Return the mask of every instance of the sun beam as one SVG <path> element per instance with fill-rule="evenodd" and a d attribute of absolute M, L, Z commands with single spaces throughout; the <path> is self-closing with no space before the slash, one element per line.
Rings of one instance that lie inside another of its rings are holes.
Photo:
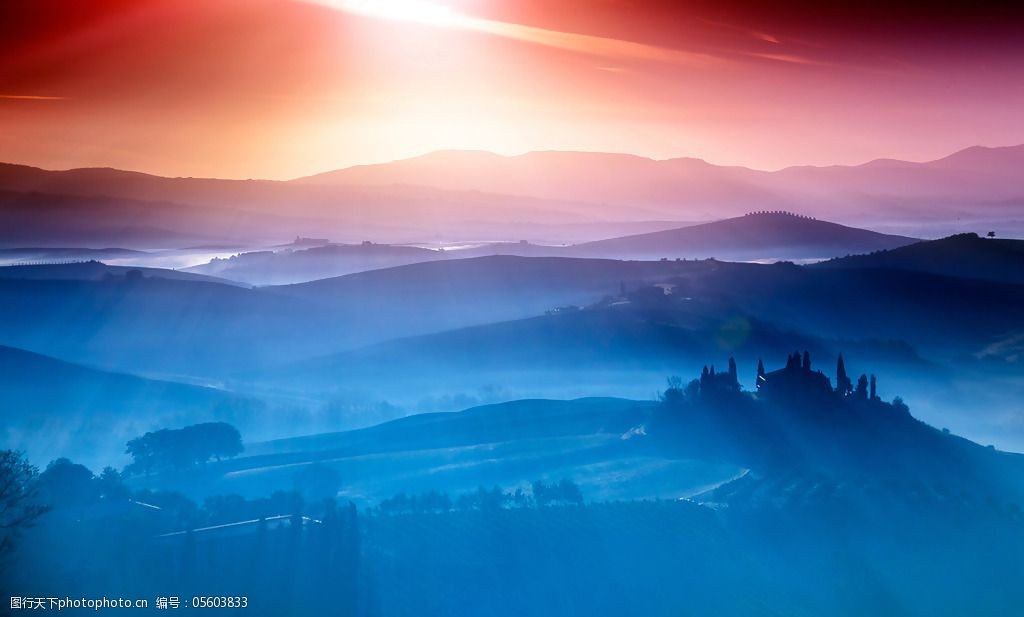
<path fill-rule="evenodd" d="M 467 16 L 462 14 L 450 7 L 425 0 L 328 0 L 319 2 L 350 13 L 390 20 L 415 22 L 440 27 L 466 27 L 472 20 Z"/>

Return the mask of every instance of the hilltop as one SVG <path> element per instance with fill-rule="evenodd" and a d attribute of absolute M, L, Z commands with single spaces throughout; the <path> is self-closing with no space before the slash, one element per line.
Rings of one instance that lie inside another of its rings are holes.
<path fill-rule="evenodd" d="M 572 254 L 580 256 L 632 259 L 687 258 L 712 258 L 734 261 L 769 260 L 810 260 L 895 248 L 916 242 L 913 238 L 884 234 L 837 224 L 787 212 L 752 212 L 744 216 L 676 229 L 622 237 L 586 243 L 572 247 Z"/>

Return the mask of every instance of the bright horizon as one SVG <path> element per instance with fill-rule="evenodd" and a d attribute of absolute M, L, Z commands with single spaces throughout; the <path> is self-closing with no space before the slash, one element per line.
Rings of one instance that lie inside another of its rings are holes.
<path fill-rule="evenodd" d="M 163 0 L 110 0 L 76 4 L 17 0 L 2 8 L 0 96 L 0 160 L 50 169 L 109 167 L 166 176 L 290 179 L 347 167 L 406 159 L 444 150 L 478 150 L 509 156 L 538 151 L 626 153 L 658 160 L 687 157 L 769 171 L 795 166 L 857 165 L 880 158 L 928 162 L 975 145 L 994 147 L 1024 143 L 1024 67 L 1016 60 L 1023 45 L 1018 21 L 987 8 L 820 7 L 794 0 L 766 9 L 754 2 L 679 3 L 648 0 L 635 4 L 568 0 L 557 9 L 537 0 L 277 0 L 186 2 Z"/>

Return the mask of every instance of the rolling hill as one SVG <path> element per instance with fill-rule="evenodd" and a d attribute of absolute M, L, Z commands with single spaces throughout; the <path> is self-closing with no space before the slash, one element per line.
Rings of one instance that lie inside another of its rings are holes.
<path fill-rule="evenodd" d="M 445 252 L 423 248 L 370 243 L 356 245 L 332 244 L 297 250 L 261 251 L 243 253 L 227 258 L 215 258 L 208 263 L 186 268 L 191 272 L 223 277 L 255 285 L 280 285 L 335 277 L 365 271 L 399 266 L 445 258 Z"/>
<path fill-rule="evenodd" d="M 531 316 L 568 304 L 589 304 L 617 291 L 621 285 L 662 279 L 698 264 L 606 262 L 591 260 L 491 257 L 417 264 L 301 284 L 253 289 L 199 280 L 172 280 L 154 275 L 133 282 L 121 277 L 98 280 L 60 280 L 62 271 L 73 272 L 74 266 L 47 266 L 50 280 L 0 279 L 0 343 L 66 359 L 120 370 L 215 379 L 248 368 L 264 367 L 400 337 Z"/>
<path fill-rule="evenodd" d="M 48 263 L 64 260 L 81 261 L 115 259 L 145 256 L 145 252 L 128 249 L 112 247 L 100 248 L 58 247 L 15 247 L 11 248 L 0 248 L 0 264 L 5 265 L 33 262 L 41 262 Z"/>
<path fill-rule="evenodd" d="M 516 486 L 536 477 L 576 477 L 586 484 L 603 486 L 610 496 L 637 498 L 692 495 L 698 484 L 722 484 L 747 468 L 762 476 L 797 475 L 822 481 L 880 484 L 912 481 L 945 485 L 945 490 L 967 491 L 1009 502 L 1024 497 L 1024 457 L 987 448 L 931 427 L 913 417 L 900 400 L 887 404 L 866 389 L 846 395 L 834 391 L 828 376 L 799 361 L 767 373 L 756 396 L 738 390 L 724 371 L 669 394 L 662 403 L 608 398 L 588 398 L 572 400 L 520 400 L 453 413 L 420 414 L 359 430 L 288 439 L 252 445 L 244 456 L 197 474 L 171 474 L 155 478 L 139 478 L 140 483 L 182 488 L 198 495 L 216 491 L 250 494 L 258 487 L 284 487 L 302 466 L 317 462 L 337 468 L 348 480 L 343 496 L 373 502 L 397 492 L 473 490 L 478 485 Z"/>
<path fill-rule="evenodd" d="M 670 497 L 696 493 L 735 477 L 741 471 L 733 465 L 698 461 L 671 460 L 640 447 L 628 436 L 650 419 L 657 405 L 652 402 L 593 397 L 575 400 L 523 400 L 478 407 L 452 413 L 420 414 L 353 431 L 313 435 L 248 445 L 247 455 L 218 466 L 205 475 L 175 474 L 136 479 L 136 484 L 169 487 L 197 496 L 219 492 L 254 494 L 273 486 L 290 487 L 295 471 L 315 461 L 338 469 L 348 479 L 342 496 L 364 504 L 373 504 L 400 491 L 441 490 L 457 492 L 474 490 L 479 484 L 511 485 L 535 477 L 578 477 L 592 491 L 601 491 L 609 498 L 628 498 L 655 495 Z"/>
<path fill-rule="evenodd" d="M 123 459 L 123 446 L 128 440 L 150 430 L 218 419 L 244 426 L 254 426 L 254 417 L 263 409 L 256 401 L 218 389 L 144 378 L 128 374 L 104 371 L 5 346 L 0 346 L 0 411 L 3 428 L 0 432 L 0 447 L 24 450 L 35 460 L 44 463 L 59 456 L 71 456 L 80 461 L 100 467 Z"/>
<path fill-rule="evenodd" d="M 784 212 L 761 212 L 739 217 L 676 229 L 585 243 L 572 247 L 569 252 L 576 256 L 634 259 L 687 258 L 713 258 L 730 261 L 778 260 L 814 260 L 893 248 L 916 242 L 913 238 L 890 235 L 854 228 Z"/>
<path fill-rule="evenodd" d="M 829 260 L 817 265 L 822 268 L 876 268 L 918 272 L 1018 284 L 1024 284 L 1024 240 L 982 238 L 975 234 L 962 234 L 932 241 L 927 241 L 865 255 L 855 255 Z"/>
<path fill-rule="evenodd" d="M 429 261 L 497 256 L 649 260 L 670 259 L 714 259 L 747 261 L 816 260 L 901 246 L 915 242 L 912 238 L 882 234 L 782 212 L 767 212 L 691 226 L 566 246 L 549 246 L 525 241 L 488 243 L 466 248 L 439 250 L 365 242 L 358 245 L 329 244 L 310 248 L 250 252 L 188 268 L 192 272 L 221 276 L 253 284 L 286 284 Z"/>
<path fill-rule="evenodd" d="M 225 279 L 206 275 L 161 268 L 116 266 L 107 265 L 99 261 L 90 260 L 78 262 L 52 264 L 0 266 L 0 279 L 101 281 L 111 279 L 125 279 L 129 272 L 136 272 L 142 278 L 149 278 L 216 283 L 242 287 L 243 284 Z"/>

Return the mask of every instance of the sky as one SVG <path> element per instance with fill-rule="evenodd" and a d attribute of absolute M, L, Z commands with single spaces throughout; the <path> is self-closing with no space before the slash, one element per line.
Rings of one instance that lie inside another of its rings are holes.
<path fill-rule="evenodd" d="M 485 150 L 510 155 L 533 150 L 578 150 L 632 153 L 653 158 L 698 157 L 714 163 L 773 169 L 794 165 L 855 164 L 882 157 L 929 161 L 968 146 L 1024 144 L 1024 10 L 971 3 L 899 2 L 871 3 L 591 0 L 9 0 L 0 5 L 0 160 L 56 169 L 87 166 L 118 167 L 163 175 L 286 179 L 353 165 L 387 161 L 447 149 Z"/>

